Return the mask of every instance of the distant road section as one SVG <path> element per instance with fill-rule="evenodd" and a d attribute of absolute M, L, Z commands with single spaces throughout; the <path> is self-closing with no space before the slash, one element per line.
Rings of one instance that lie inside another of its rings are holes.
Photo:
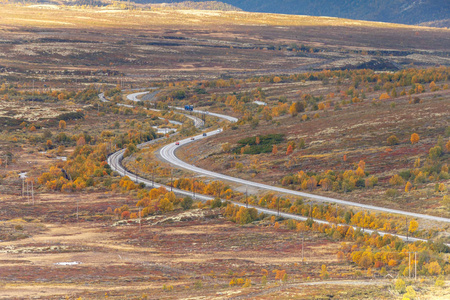
<path fill-rule="evenodd" d="M 139 92 L 127 95 L 127 99 L 133 101 L 137 102 L 142 101 L 149 101 L 153 100 L 154 96 L 160 91 L 155 91 L 151 93 L 149 92 L 151 91 L 146 91 L 144 92 Z M 155 90 L 159 88 L 157 88 L 148 88 L 151 90 Z M 142 100 L 137 97 L 142 96 Z M 144 96 L 145 95 L 147 96 Z"/>
<path fill-rule="evenodd" d="M 192 112 L 200 114 L 203 114 L 220 118 L 228 121 L 234 123 L 238 121 L 238 119 L 237 118 L 226 115 L 216 113 L 208 112 L 210 111 L 193 110 Z M 171 108 L 185 111 L 184 108 L 171 106 L 169 107 Z"/>

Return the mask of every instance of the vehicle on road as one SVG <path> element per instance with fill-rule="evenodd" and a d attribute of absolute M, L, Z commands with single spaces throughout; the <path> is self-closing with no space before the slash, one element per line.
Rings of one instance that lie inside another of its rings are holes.
<path fill-rule="evenodd" d="M 191 140 L 195 140 L 195 138 L 193 137 L 191 137 Z"/>
<path fill-rule="evenodd" d="M 175 145 L 179 145 L 179 142 L 176 142 Z"/>
<path fill-rule="evenodd" d="M 207 136 L 207 133 L 203 133 L 203 136 Z"/>
<path fill-rule="evenodd" d="M 189 111 L 193 111 L 194 107 L 193 105 L 185 105 L 184 109 L 185 107 L 185 110 Z"/>

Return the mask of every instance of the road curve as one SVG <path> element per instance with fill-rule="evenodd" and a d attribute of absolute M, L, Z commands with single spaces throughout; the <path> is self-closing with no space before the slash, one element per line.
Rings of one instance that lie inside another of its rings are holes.
<path fill-rule="evenodd" d="M 441 222 L 450 223 L 450 219 L 448 218 L 434 216 L 422 214 L 399 210 L 376 206 L 364 204 L 322 196 L 287 189 L 260 183 L 250 181 L 222 174 L 206 170 L 189 164 L 179 159 L 175 154 L 176 148 L 194 141 L 190 139 L 185 139 L 178 141 L 179 145 L 178 146 L 174 143 L 169 144 L 160 149 L 160 154 L 163 159 L 174 165 L 197 173 L 245 185 L 276 192 L 312 199 L 316 201 L 334 203 L 342 205 L 358 207 L 364 209 L 388 213 L 403 215 L 408 217 L 424 219 Z M 209 136 L 217 134 L 222 130 L 217 130 L 208 133 Z M 196 140 L 204 138 L 202 135 L 194 137 Z"/>
<path fill-rule="evenodd" d="M 146 101 L 151 101 L 153 98 L 159 91 L 155 91 L 150 94 L 150 91 L 146 91 L 142 92 L 139 92 L 127 95 L 127 99 L 135 102 Z M 154 88 L 147 88 L 150 90 L 155 90 L 159 89 L 156 87 L 152 87 Z M 143 96 L 142 99 L 142 100 L 137 97 L 142 95 L 146 95 L 149 94 L 148 96 Z"/>
<path fill-rule="evenodd" d="M 194 198 L 202 201 L 213 200 L 214 197 L 209 196 L 178 189 L 157 183 L 141 177 L 134 173 L 130 172 L 123 167 L 121 163 L 125 149 L 122 149 L 108 156 L 107 161 L 113 171 L 118 172 L 121 176 L 126 176 L 138 183 L 144 183 L 146 187 L 156 188 L 163 187 L 180 195 L 193 196 Z M 293 219 L 299 221 L 307 221 L 307 217 L 297 215 L 283 212 L 279 212 L 265 208 L 254 206 L 232 201 L 233 204 L 241 207 L 254 208 L 260 213 L 264 213 L 270 215 L 278 216 L 289 219 Z M 400 238 L 405 241 L 413 242 L 418 241 L 428 241 L 428 240 L 380 231 L 368 229 L 361 229 L 365 232 L 371 234 L 377 232 L 380 236 L 389 235 L 387 234 Z M 346 224 L 337 224 L 318 219 L 312 218 L 313 221 L 322 224 L 345 226 L 349 226 L 356 230 L 360 228 Z M 181 146 L 199 139 L 205 138 L 204 134 L 193 137 L 195 139 L 189 138 L 179 141 L 180 145 Z M 158 139 L 152 140 L 138 145 L 138 148 L 142 148 L 165 138 L 163 137 Z M 222 128 L 214 131 L 207 133 L 208 137 L 222 132 Z M 174 157 L 182 163 L 185 163 L 175 157 L 174 150 L 171 151 Z M 170 145 L 175 146 L 175 143 L 171 143 Z M 168 146 L 161 148 L 161 150 L 167 147 Z M 450 243 L 445 245 L 450 246 Z"/>
<path fill-rule="evenodd" d="M 205 137 L 202 135 L 197 135 L 193 140 L 189 138 L 179 141 L 179 146 L 174 143 L 169 144 L 160 149 L 160 154 L 163 159 L 172 164 L 191 171 L 212 177 L 258 188 L 307 198 L 322 202 L 336 203 L 338 204 L 357 207 L 365 209 L 387 213 L 392 213 L 414 218 L 418 218 L 447 223 L 450 223 L 450 219 L 446 218 L 410 212 L 382 207 L 364 204 L 322 196 L 287 189 L 246 180 L 202 169 L 182 161 L 175 155 L 175 151 L 178 147 L 194 141 Z M 197 110 L 193 111 L 202 114 L 207 114 L 232 122 L 238 122 L 237 118 L 232 117 L 225 115 Z M 198 118 L 186 114 L 184 115 L 193 120 L 196 127 L 199 127 L 203 125 L 203 121 Z M 150 92 L 142 92 L 131 94 L 134 101 L 140 101 L 137 97 L 138 95 L 147 94 Z M 219 129 L 208 133 L 209 136 L 220 133 L 223 130 Z M 100 100 L 104 102 L 107 101 L 103 93 L 99 95 Z M 184 110 L 182 107 L 169 107 L 178 110 Z M 130 94 L 126 97 L 129 98 Z"/>
<path fill-rule="evenodd" d="M 144 183 L 147 188 L 155 188 L 164 187 L 168 190 L 171 190 L 179 195 L 190 196 L 201 201 L 214 200 L 214 197 L 195 193 L 195 196 L 192 191 L 187 191 L 160 184 L 144 178 L 129 171 L 123 167 L 121 163 L 125 149 L 122 149 L 110 155 L 107 159 L 107 161 L 113 171 L 117 172 L 122 176 L 128 176 L 129 178 L 137 183 Z M 235 205 L 242 207 L 255 208 L 259 213 L 263 213 L 270 215 L 279 216 L 288 219 L 293 219 L 299 221 L 305 221 L 309 218 L 302 216 L 283 212 L 279 212 L 265 208 L 249 205 L 240 202 L 230 201 Z M 389 235 L 398 237 L 405 241 L 413 242 L 420 241 L 426 242 L 428 240 L 411 237 L 407 237 L 403 235 L 368 229 L 362 229 L 364 232 L 371 234 L 377 232 L 380 236 Z M 320 224 L 337 225 L 334 223 L 318 219 L 312 218 L 313 221 Z M 138 148 L 142 148 L 150 144 L 156 142 L 164 138 L 153 140 L 139 145 Z M 355 231 L 362 228 L 360 228 L 346 224 L 336 224 L 340 226 L 347 226 L 352 227 Z M 185 144 L 191 142 L 190 138 L 182 141 Z M 197 138 L 201 138 L 204 136 L 197 136 Z M 220 130 L 214 132 L 220 133 Z"/>
<path fill-rule="evenodd" d="M 210 112 L 208 111 L 194 110 L 191 112 L 202 114 L 218 117 L 218 118 L 226 120 L 233 123 L 237 122 L 238 120 L 237 118 L 226 115 L 215 113 Z M 171 108 L 184 111 L 184 108 L 172 106 L 168 106 Z"/>

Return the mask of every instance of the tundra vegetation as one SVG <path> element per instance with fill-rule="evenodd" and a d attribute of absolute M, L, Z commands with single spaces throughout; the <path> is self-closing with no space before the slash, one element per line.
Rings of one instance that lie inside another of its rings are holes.
<path fill-rule="evenodd" d="M 240 121 L 231 124 L 206 115 L 205 128 L 225 128 L 222 133 L 179 148 L 176 155 L 203 168 L 259 182 L 347 200 L 446 217 L 450 216 L 449 178 L 450 127 L 447 113 L 450 109 L 449 66 L 427 66 L 426 59 L 419 65 L 383 72 L 367 67 L 336 67 L 274 73 L 255 63 L 256 73 L 217 74 L 199 63 L 189 71 L 203 76 L 187 75 L 178 64 L 189 64 L 189 57 L 179 58 L 182 46 L 160 45 L 169 64 L 157 75 L 143 72 L 144 66 L 133 67 L 138 61 L 123 57 L 132 53 L 118 50 L 128 41 L 105 38 L 105 49 L 97 45 L 100 28 L 129 30 L 131 43 L 147 39 L 140 47 L 150 47 L 152 38 L 179 42 L 192 37 L 182 29 L 179 34 L 171 32 L 161 24 L 179 24 L 182 12 L 155 19 L 157 38 L 138 25 L 147 24 L 146 18 L 132 21 L 124 16 L 151 12 L 59 9 L 51 16 L 44 6 L 33 19 L 62 22 L 63 17 L 104 15 L 104 19 L 90 19 L 91 33 L 76 30 L 72 24 L 45 22 L 39 27 L 8 27 L 2 34 L 9 41 L 0 45 L 13 54 L 8 61 L 1 57 L 0 90 L 0 265 L 3 298 L 23 298 L 38 294 L 46 298 L 113 298 L 254 297 L 269 298 L 297 295 L 305 300 L 340 294 L 347 299 L 381 299 L 448 296 L 449 252 L 449 225 L 313 201 L 309 199 L 251 190 L 246 193 L 242 187 L 174 168 L 158 159 L 157 150 L 168 142 L 202 132 L 185 116 L 168 108 L 193 104 L 196 108 L 236 116 Z M 245 62 L 247 55 L 280 58 L 280 70 L 285 70 L 285 58 L 323 59 L 326 50 L 366 56 L 379 55 L 347 45 L 317 45 L 311 40 L 265 47 L 268 37 L 253 38 L 255 28 L 233 26 L 239 37 L 229 39 L 226 48 L 212 47 L 211 52 Z M 81 38 L 68 52 L 90 43 L 95 51 L 113 51 L 116 56 L 106 63 L 109 55 L 68 53 L 65 57 L 80 68 L 66 71 L 54 61 L 44 59 L 52 52 L 41 47 L 46 38 L 34 40 L 39 47 L 23 46 L 32 40 L 12 38 L 14 31 L 46 33 L 59 37 L 51 43 L 64 43 L 63 35 L 75 32 Z M 126 148 L 122 163 L 130 172 L 167 186 L 152 189 L 112 170 L 106 161 L 109 153 Z M 216 21 L 198 12 L 191 17 L 209 21 L 211 39 L 219 39 L 212 30 L 238 14 L 245 24 L 256 24 L 260 15 L 232 12 L 220 14 Z M 271 17 L 267 21 L 268 34 L 275 39 L 280 25 L 291 26 L 305 20 L 298 17 Z M 159 88 L 154 101 L 131 102 L 126 97 L 134 87 Z M 257 213 L 256 206 L 305 217 L 305 222 Z M 410 34 L 411 28 L 377 24 L 379 31 L 391 37 L 401 32 Z M 29 15 L 28 7 L 4 6 L 12 15 L 5 24 Z M 406 242 L 394 234 L 425 239 L 429 242 Z M 170 186 L 191 192 L 192 197 L 178 195 L 170 191 Z M 194 194 L 212 195 L 213 200 L 198 202 Z M 254 43 L 251 49 L 240 47 L 241 39 Z M 314 21 L 308 18 L 304 33 L 308 35 Z M 437 42 L 435 55 L 447 55 Z M 407 40 L 420 52 L 419 42 Z M 430 30 L 429 35 L 441 36 L 440 31 Z M 207 64 L 211 56 L 204 56 L 202 63 Z M 137 145 L 151 141 L 144 149 Z M 98 99 L 101 92 L 108 102 Z M 10 61 L 18 63 L 11 69 Z"/>

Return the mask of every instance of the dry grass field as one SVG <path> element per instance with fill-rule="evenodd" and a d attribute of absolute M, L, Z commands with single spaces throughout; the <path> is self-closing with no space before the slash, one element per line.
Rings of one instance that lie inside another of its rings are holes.
<path fill-rule="evenodd" d="M 413 166 L 419 158 L 426 163 L 429 150 L 442 135 L 448 141 L 450 101 L 448 75 L 432 88 L 428 79 L 423 93 L 407 94 L 419 85 L 396 86 L 399 95 L 380 100 L 380 94 L 395 85 L 370 80 L 357 84 L 351 95 L 347 93 L 354 84 L 352 74 L 316 79 L 317 71 L 374 68 L 376 76 L 411 67 L 423 68 L 450 65 L 450 30 L 329 18 L 232 12 L 181 10 L 122 10 L 111 8 L 79 8 L 48 5 L 13 5 L 1 4 L 0 29 L 0 299 L 355 299 L 400 299 L 405 291 L 396 287 L 394 278 L 401 277 L 424 299 L 447 299 L 450 295 L 448 281 L 434 287 L 450 269 L 449 256 L 426 245 L 411 245 L 411 251 L 420 250 L 425 258 L 419 281 L 415 282 L 405 276 L 407 246 L 396 241 L 386 247 L 397 256 L 392 266 L 374 265 L 373 271 L 352 260 L 350 249 L 365 251 L 363 238 L 337 237 L 312 228 L 295 231 L 280 219 L 261 218 L 246 225 L 239 225 L 226 218 L 225 210 L 199 205 L 185 211 L 178 206 L 166 213 L 157 205 L 158 211 L 144 218 L 140 227 L 135 218 L 125 218 L 118 209 L 126 205 L 135 215 L 144 189 L 119 187 L 120 175 L 108 169 L 101 148 L 124 147 L 143 141 L 142 137 L 177 116 L 166 111 L 154 114 L 140 108 L 115 107 L 114 102 L 126 102 L 125 95 L 133 89 L 159 85 L 157 106 L 190 104 L 243 119 L 236 125 L 220 124 L 213 118 L 207 117 L 206 123 L 213 127 L 225 125 L 224 133 L 181 148 L 176 154 L 198 166 L 256 181 L 282 186 L 283 177 L 300 172 L 320 173 L 330 169 L 339 172 L 357 168 L 360 161 L 365 160 L 365 170 L 380 180 L 373 188 L 359 188 L 349 192 L 315 189 L 314 193 L 355 201 L 449 217 L 449 212 L 440 202 L 447 190 L 439 190 L 439 184 L 449 188 L 449 181 L 432 174 L 406 194 L 403 186 L 390 187 L 389 178 Z M 236 148 L 240 139 L 269 133 L 285 134 L 277 153 L 247 154 L 223 150 L 226 143 Z M 63 167 L 79 177 L 70 189 L 51 187 L 51 181 L 35 182 L 34 197 L 22 194 L 21 171 L 35 179 L 48 172 L 68 181 L 60 175 Z M 293 117 L 286 111 L 292 102 L 300 101 L 308 93 L 329 106 L 320 109 L 308 104 L 305 111 Z M 157 160 L 156 146 L 124 161 L 148 169 Z M 430 228 L 448 240 L 448 228 L 439 224 L 419 223 L 421 234 Z M 171 166 L 158 162 L 161 169 L 157 179 L 168 183 Z M 299 81 L 282 75 L 312 72 L 310 77 Z M 186 137 L 197 129 L 186 125 L 175 128 Z M 298 145 L 302 138 L 306 145 L 286 154 L 289 141 Z M 108 92 L 111 103 L 99 103 L 97 93 Z M 284 107 L 285 112 L 264 118 L 266 111 Z M 398 145 L 388 145 L 386 139 L 393 133 L 399 138 Z M 444 150 L 437 163 L 444 166 L 450 154 Z M 175 178 L 192 177 L 188 171 L 174 171 Z M 438 272 L 428 271 L 431 260 L 443 268 Z M 237 106 L 231 98 L 243 95 L 249 98 Z M 412 145 L 409 138 L 414 131 L 420 135 L 420 141 Z M 268 109 L 250 103 L 254 100 L 266 101 Z M 347 246 L 346 258 L 336 255 Z M 435 74 L 448 74 L 448 69 L 440 68 Z M 63 127 L 59 122 L 61 115 L 67 117 Z M 78 174 L 77 167 L 83 167 L 87 174 Z M 181 90 L 184 96 L 174 100 Z M 242 192 L 244 187 L 230 186 Z"/>
<path fill-rule="evenodd" d="M 39 194 L 34 205 L 28 204 L 26 200 L 10 197 L 1 200 L 1 219 L 2 233 L 10 232 L 0 240 L 1 299 L 21 299 L 31 297 L 50 299 L 70 298 L 96 299 L 106 297 L 114 299 L 138 299 L 142 297 L 150 299 L 172 299 L 198 296 L 213 299 L 235 297 L 270 299 L 272 295 L 298 288 L 295 283 L 304 281 L 312 285 L 322 285 L 319 275 L 321 265 L 326 264 L 333 280 L 353 280 L 353 267 L 337 260 L 335 250 L 338 244 L 319 235 L 307 234 L 304 245 L 305 262 L 302 263 L 301 238 L 290 231 L 274 228 L 269 223 L 239 227 L 223 219 L 217 211 L 200 210 L 153 217 L 143 220 L 141 230 L 135 222 L 123 225 L 114 226 L 114 219 L 104 219 L 100 216 L 107 208 L 131 203 L 129 198 L 115 194 L 90 193 L 69 195 L 55 194 Z M 379 279 L 363 289 L 344 293 L 351 299 L 358 299 L 358 295 L 372 293 L 388 299 L 388 293 L 376 291 L 377 287 L 390 285 L 389 281 Z M 233 278 L 250 279 L 253 285 L 245 289 L 228 285 Z M 288 280 L 282 283 L 271 272 L 278 269 L 287 271 Z M 312 299 L 326 291 L 311 291 L 302 294 Z M 260 282 L 265 270 L 269 272 L 266 285 Z M 76 202 L 79 206 L 79 222 L 76 221 Z M 338 289 L 345 289 L 345 283 L 335 283 Z"/>
<path fill-rule="evenodd" d="M 4 13 L 0 23 L 0 56 L 1 76 L 8 79 L 27 81 L 26 87 L 31 88 L 31 81 L 35 80 L 36 87 L 46 85 L 57 88 L 69 83 L 80 87 L 84 83 L 117 83 L 119 79 L 130 85 L 172 79 L 203 79 L 221 76 L 236 77 L 255 74 L 281 74 L 355 66 L 372 61 L 386 60 L 396 66 L 449 64 L 449 35 L 447 29 L 440 29 L 338 19 L 334 18 L 261 14 L 240 12 L 182 11 L 149 11 L 106 9 L 80 9 L 44 6 L 21 6 L 1 5 Z M 308 51 L 298 52 L 291 49 L 302 46 Z"/>

